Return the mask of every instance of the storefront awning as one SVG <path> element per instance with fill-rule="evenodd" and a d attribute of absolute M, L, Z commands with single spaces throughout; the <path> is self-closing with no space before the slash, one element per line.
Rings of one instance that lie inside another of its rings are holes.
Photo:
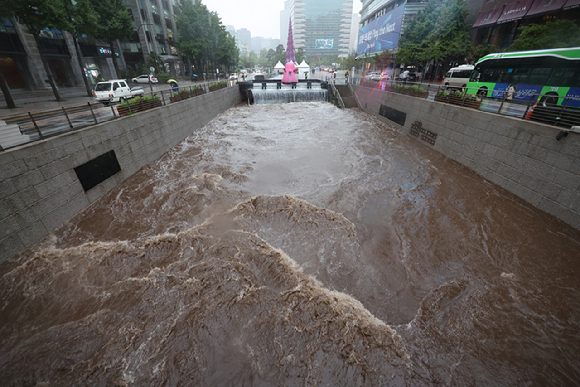
<path fill-rule="evenodd" d="M 485 11 L 480 12 L 476 21 L 473 26 L 474 28 L 494 24 L 502 13 L 504 6 L 500 6 L 500 7 Z"/>
<path fill-rule="evenodd" d="M 524 17 L 529 11 L 531 7 L 534 0 L 522 0 L 517 2 L 506 5 L 501 15 L 497 21 L 497 23 L 502 23 L 520 19 Z"/>
<path fill-rule="evenodd" d="M 535 0 L 526 16 L 531 16 L 559 10 L 564 6 L 567 0 Z"/>
<path fill-rule="evenodd" d="M 575 8 L 580 6 L 580 0 L 568 0 L 564 6 L 563 8 L 566 10 L 568 9 Z"/>

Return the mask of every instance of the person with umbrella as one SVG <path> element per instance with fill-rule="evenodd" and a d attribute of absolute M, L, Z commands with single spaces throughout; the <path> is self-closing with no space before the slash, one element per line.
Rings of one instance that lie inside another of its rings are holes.
<path fill-rule="evenodd" d="M 179 88 L 178 83 L 176 80 L 171 78 L 172 79 L 168 79 L 167 82 L 168 83 L 171 85 L 171 88 L 174 93 L 178 93 L 179 92 Z"/>

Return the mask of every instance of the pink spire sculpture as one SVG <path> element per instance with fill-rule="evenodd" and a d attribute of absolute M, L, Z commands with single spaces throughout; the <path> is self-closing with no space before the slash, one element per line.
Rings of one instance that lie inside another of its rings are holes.
<path fill-rule="evenodd" d="M 292 22 L 290 17 L 289 21 L 289 25 L 288 36 L 286 54 L 286 63 L 291 62 L 292 62 L 296 63 L 294 46 L 293 43 Z"/>

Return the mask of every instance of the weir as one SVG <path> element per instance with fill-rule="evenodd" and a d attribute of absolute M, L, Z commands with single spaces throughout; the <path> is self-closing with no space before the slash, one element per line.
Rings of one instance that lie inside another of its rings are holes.
<path fill-rule="evenodd" d="M 299 80 L 299 82 L 292 84 L 282 84 L 280 79 L 270 80 L 263 80 L 259 79 L 254 81 L 238 83 L 240 90 L 247 98 L 250 104 L 288 103 L 293 102 L 324 102 L 328 101 L 328 84 L 319 80 Z"/>
<path fill-rule="evenodd" d="M 282 85 L 281 90 L 271 83 L 264 89 L 253 89 L 252 93 L 255 104 L 278 103 L 303 102 L 322 102 L 328 100 L 328 90 L 321 88 L 320 84 L 312 85 L 312 88 L 307 88 L 307 85 L 303 83 L 298 84 L 296 88 L 292 89 L 291 85 Z"/>

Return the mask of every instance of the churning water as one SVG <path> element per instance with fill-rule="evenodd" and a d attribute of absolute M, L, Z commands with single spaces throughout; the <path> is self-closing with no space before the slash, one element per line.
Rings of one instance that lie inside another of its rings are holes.
<path fill-rule="evenodd" d="M 580 299 L 579 262 L 580 232 L 542 212 L 463 167 L 357 110 L 342 111 L 324 102 L 250 106 L 228 110 L 156 162 L 147 166 L 34 248 L 0 266 L 0 385 L 93 386 L 275 386 L 485 385 L 512 386 L 580 384 Z"/>

